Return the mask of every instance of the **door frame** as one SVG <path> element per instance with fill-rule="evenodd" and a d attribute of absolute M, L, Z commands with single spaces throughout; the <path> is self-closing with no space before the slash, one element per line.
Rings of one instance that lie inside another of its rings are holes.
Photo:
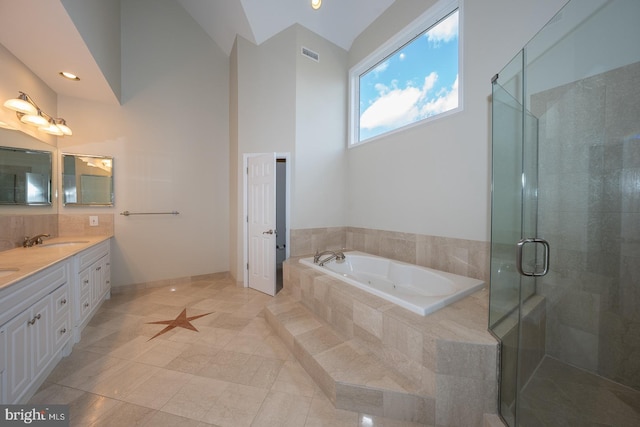
<path fill-rule="evenodd" d="M 243 153 L 243 194 L 242 198 L 243 202 L 243 213 L 242 217 L 243 227 L 243 235 L 242 239 L 243 249 L 243 287 L 249 287 L 248 272 L 247 266 L 249 257 L 248 212 L 248 178 L 247 174 L 248 162 L 248 158 L 269 153 L 269 152 Z M 285 254 L 288 259 L 290 255 L 290 203 L 291 173 L 291 156 L 289 152 L 282 153 L 275 152 L 274 162 L 277 162 L 278 159 L 284 159 L 286 162 L 286 176 L 285 193 L 286 206 L 284 214 L 286 226 L 284 231 L 286 234 L 286 247 Z M 278 170 L 277 169 L 274 164 L 274 170 Z"/>

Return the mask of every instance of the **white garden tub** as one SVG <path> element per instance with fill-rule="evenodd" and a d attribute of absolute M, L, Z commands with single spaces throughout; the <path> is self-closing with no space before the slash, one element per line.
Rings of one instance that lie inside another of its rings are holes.
<path fill-rule="evenodd" d="M 458 300 L 484 287 L 484 281 L 380 257 L 360 252 L 345 252 L 345 261 L 333 260 L 322 266 L 313 263 L 313 258 L 302 258 L 300 262 L 341 280 L 349 284 L 396 304 L 413 312 L 424 316 Z"/>

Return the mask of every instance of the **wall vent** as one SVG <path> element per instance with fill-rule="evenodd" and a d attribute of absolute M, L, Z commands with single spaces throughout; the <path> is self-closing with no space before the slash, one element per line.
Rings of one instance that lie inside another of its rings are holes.
<path fill-rule="evenodd" d="M 319 54 L 305 47 L 302 47 L 301 52 L 302 55 L 307 57 L 317 62 L 319 62 Z"/>

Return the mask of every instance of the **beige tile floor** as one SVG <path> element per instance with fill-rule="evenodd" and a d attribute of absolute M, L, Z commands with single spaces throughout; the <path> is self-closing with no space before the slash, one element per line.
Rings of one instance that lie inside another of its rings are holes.
<path fill-rule="evenodd" d="M 115 294 L 103 304 L 83 333 L 81 341 L 75 345 L 71 354 L 60 362 L 29 403 L 70 404 L 70 426 L 154 426 L 234 426 L 414 426 L 418 424 L 385 419 L 335 408 L 275 334 L 262 316 L 263 305 L 272 298 L 253 290 L 237 287 L 230 279 L 204 280 L 182 285 Z M 174 319 L 186 308 L 188 317 L 209 313 L 190 322 L 198 331 L 178 327 L 152 339 L 150 339 L 168 325 L 147 323 Z"/>

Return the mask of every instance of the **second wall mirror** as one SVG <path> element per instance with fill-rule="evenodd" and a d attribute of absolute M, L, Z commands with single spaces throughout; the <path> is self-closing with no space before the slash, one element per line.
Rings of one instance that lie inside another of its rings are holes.
<path fill-rule="evenodd" d="M 108 156 L 85 155 L 62 153 L 62 180 L 63 202 L 65 206 L 113 206 L 114 199 L 113 186 L 113 158 Z"/>

